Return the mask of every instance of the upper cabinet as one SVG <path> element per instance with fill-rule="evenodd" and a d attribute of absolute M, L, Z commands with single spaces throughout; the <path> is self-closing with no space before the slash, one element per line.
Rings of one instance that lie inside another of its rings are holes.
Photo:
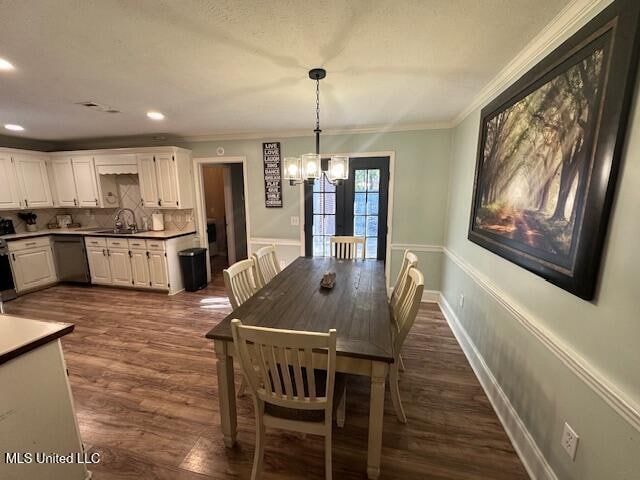
<path fill-rule="evenodd" d="M 56 206 L 67 207 L 98 207 L 98 192 L 94 162 L 92 157 L 82 156 L 74 157 L 53 158 L 52 163 L 52 169 L 55 187 Z"/>
<path fill-rule="evenodd" d="M 138 172 L 141 194 L 144 205 L 150 207 L 157 207 L 165 209 L 182 209 L 193 208 L 192 170 L 190 155 L 178 149 L 168 152 L 146 153 L 138 155 Z"/>
<path fill-rule="evenodd" d="M 21 203 L 13 161 L 11 155 L 8 153 L 0 152 L 0 209 L 18 209 L 22 207 Z"/>
<path fill-rule="evenodd" d="M 23 202 L 21 207 L 28 208 L 41 208 L 53 206 L 53 199 L 48 177 L 47 165 L 48 157 L 45 155 L 13 155 L 12 157 L 18 181 L 20 195 L 19 200 Z"/>

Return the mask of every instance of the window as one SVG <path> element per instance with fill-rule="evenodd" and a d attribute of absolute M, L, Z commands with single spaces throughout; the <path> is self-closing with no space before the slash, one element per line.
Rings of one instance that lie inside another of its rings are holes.
<path fill-rule="evenodd" d="M 365 237 L 365 258 L 377 258 L 378 244 L 379 218 L 380 184 L 380 169 L 355 169 L 355 176 L 353 214 L 353 231 L 355 236 Z M 361 246 L 358 246 L 359 250 L 357 255 L 361 255 Z"/>
<path fill-rule="evenodd" d="M 324 176 L 314 182 L 313 189 L 313 228 L 312 232 L 313 252 L 313 256 L 330 256 L 330 237 L 336 235 L 336 187 L 327 181 L 326 177 Z"/>

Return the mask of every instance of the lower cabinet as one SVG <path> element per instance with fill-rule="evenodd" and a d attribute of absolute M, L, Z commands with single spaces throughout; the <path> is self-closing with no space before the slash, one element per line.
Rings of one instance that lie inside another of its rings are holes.
<path fill-rule="evenodd" d="M 146 241 L 142 239 L 132 239 L 97 237 L 87 237 L 85 241 L 92 281 L 95 284 L 164 290 L 169 290 L 168 270 L 167 259 L 165 251 L 165 241 Z"/>
<path fill-rule="evenodd" d="M 57 278 L 51 245 L 49 237 L 42 237 L 32 240 L 28 240 L 9 242 L 9 249 L 16 290 L 19 293 L 55 283 Z"/>

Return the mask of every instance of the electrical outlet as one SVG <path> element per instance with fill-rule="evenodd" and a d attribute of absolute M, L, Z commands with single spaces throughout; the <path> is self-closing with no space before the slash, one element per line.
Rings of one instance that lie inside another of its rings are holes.
<path fill-rule="evenodd" d="M 576 452 L 579 440 L 579 437 L 573 429 L 569 424 L 565 422 L 563 431 L 562 435 L 561 444 L 564 449 L 571 460 L 575 460 Z"/>
<path fill-rule="evenodd" d="M 285 268 L 286 266 L 286 261 L 282 260 L 279 261 L 279 262 L 281 270 Z"/>
<path fill-rule="evenodd" d="M 291 226 L 299 226 L 299 217 L 297 216 L 291 216 L 290 218 L 290 222 Z"/>
<path fill-rule="evenodd" d="M 462 293 L 460 293 L 459 298 L 459 302 L 458 302 L 460 310 L 461 309 L 463 309 L 464 305 L 464 294 Z"/>

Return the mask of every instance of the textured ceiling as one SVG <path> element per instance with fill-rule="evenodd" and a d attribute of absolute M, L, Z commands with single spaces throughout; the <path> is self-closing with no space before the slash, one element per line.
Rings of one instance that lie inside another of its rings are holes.
<path fill-rule="evenodd" d="M 315 0 L 199 0 L 0 0 L 0 55 L 15 64 L 16 72 L 0 72 L 0 124 L 17 123 L 26 127 L 25 136 L 53 140 L 166 132 L 184 136 L 312 128 L 314 120 L 314 83 L 306 77 L 309 67 L 324 66 L 329 74 L 321 83 L 321 121 L 324 128 L 339 128 L 443 122 L 452 120 L 511 58 L 567 4 L 567 0 Z M 120 114 L 99 113 L 74 104 L 89 99 L 121 110 Z M 155 108 L 168 116 L 161 124 L 148 120 L 144 113 Z"/>

